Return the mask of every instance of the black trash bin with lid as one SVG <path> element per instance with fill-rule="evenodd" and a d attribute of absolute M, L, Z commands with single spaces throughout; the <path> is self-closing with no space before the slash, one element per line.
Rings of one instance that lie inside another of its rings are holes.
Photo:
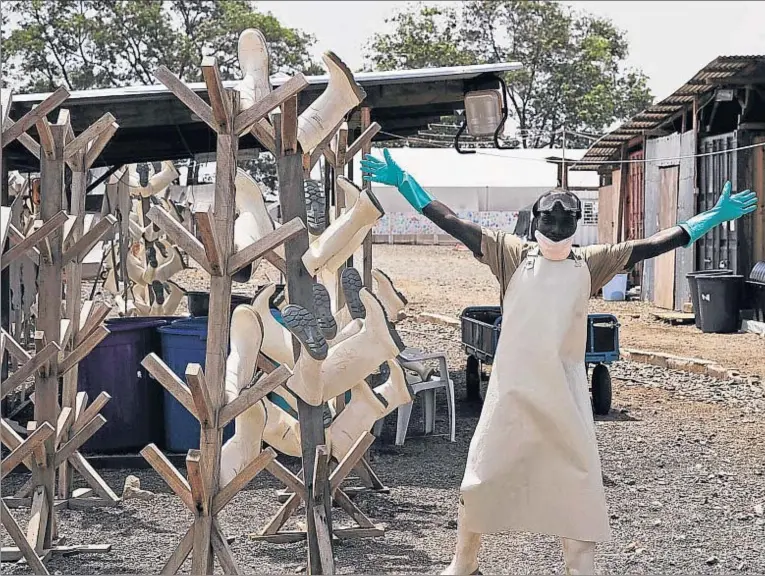
<path fill-rule="evenodd" d="M 698 286 L 696 279 L 700 276 L 729 275 L 733 274 L 733 270 L 727 269 L 714 269 L 710 270 L 702 270 L 691 272 L 686 275 L 689 285 L 695 319 L 695 326 L 701 330 L 701 314 L 700 310 Z"/>
<path fill-rule="evenodd" d="M 740 312 L 744 282 L 743 275 L 701 275 L 696 278 L 698 290 L 702 332 L 709 333 L 733 333 L 738 331 L 740 326 Z"/>

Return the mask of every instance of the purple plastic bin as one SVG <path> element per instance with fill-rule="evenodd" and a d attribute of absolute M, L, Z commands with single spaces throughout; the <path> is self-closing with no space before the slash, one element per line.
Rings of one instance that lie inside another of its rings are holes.
<path fill-rule="evenodd" d="M 110 395 L 111 399 L 100 412 L 106 420 L 106 424 L 82 447 L 84 452 L 104 454 L 134 452 L 151 443 L 161 443 L 163 436 L 163 421 L 162 388 L 141 365 L 142 360 L 151 352 L 160 353 L 160 338 L 156 329 L 169 323 L 179 317 L 133 317 L 107 320 L 105 324 L 111 333 L 80 363 L 78 381 L 79 391 L 87 392 L 90 402 L 103 391 Z"/>

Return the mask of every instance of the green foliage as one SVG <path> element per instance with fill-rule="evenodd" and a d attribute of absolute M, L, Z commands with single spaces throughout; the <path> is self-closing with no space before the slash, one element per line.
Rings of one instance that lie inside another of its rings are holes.
<path fill-rule="evenodd" d="M 510 114 L 519 126 L 522 147 L 539 147 L 560 145 L 561 129 L 582 133 L 600 133 L 616 121 L 626 119 L 650 105 L 652 98 L 645 75 L 641 71 L 625 67 L 628 46 L 625 34 L 606 19 L 574 11 L 564 4 L 547 0 L 469 0 L 448 8 L 409 7 L 386 21 L 394 26 L 392 32 L 373 36 L 367 56 L 370 68 L 380 70 L 505 62 L 519 62 L 524 69 L 505 75 L 509 90 Z M 587 146 L 591 141 L 567 137 L 567 145 Z"/>
<path fill-rule="evenodd" d="M 271 73 L 298 71 L 313 74 L 322 71 L 310 58 L 309 49 L 316 39 L 300 30 L 284 27 L 272 14 L 257 12 L 253 2 L 246 0 L 180 0 L 166 1 L 144 0 L 3 0 L 0 9 L 13 26 L 3 25 L 3 59 L 6 64 L 4 74 L 18 91 L 38 91 L 51 90 L 62 84 L 71 89 L 82 89 L 156 83 L 152 74 L 162 63 L 186 81 L 201 81 L 199 65 L 203 55 L 218 55 L 222 76 L 226 79 L 238 78 L 237 41 L 241 30 L 252 27 L 260 29 L 267 39 L 271 53 Z"/>

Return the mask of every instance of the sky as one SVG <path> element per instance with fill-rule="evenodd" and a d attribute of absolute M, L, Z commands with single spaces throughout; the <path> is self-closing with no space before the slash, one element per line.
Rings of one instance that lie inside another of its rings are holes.
<path fill-rule="evenodd" d="M 700 69 L 719 55 L 749 55 L 765 53 L 765 2 L 712 1 L 708 2 L 642 1 L 582 1 L 566 3 L 599 16 L 607 17 L 627 33 L 630 49 L 628 64 L 642 69 L 649 78 L 649 84 L 657 100 L 668 96 L 688 80 Z M 391 30 L 383 20 L 411 2 L 374 0 L 353 2 L 333 1 L 258 1 L 259 10 L 272 12 L 285 25 L 301 29 L 317 37 L 313 55 L 318 59 L 323 51 L 333 49 L 354 71 L 362 66 L 365 44 L 374 33 Z M 426 2 L 430 4 L 457 4 L 457 2 Z"/>

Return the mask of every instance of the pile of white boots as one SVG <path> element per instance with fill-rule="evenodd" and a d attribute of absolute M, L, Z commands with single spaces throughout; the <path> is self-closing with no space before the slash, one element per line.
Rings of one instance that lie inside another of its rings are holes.
<path fill-rule="evenodd" d="M 184 294 L 183 289 L 169 279 L 185 268 L 179 249 L 145 216 L 145 203 L 162 206 L 172 217 L 181 220 L 171 202 L 166 197 L 167 188 L 179 175 L 172 162 L 164 162 L 157 172 L 151 163 L 133 164 L 128 166 L 128 183 L 131 195 L 131 210 L 129 216 L 129 247 L 125 264 L 129 283 L 127 291 L 128 297 L 125 302 L 125 286 L 117 283 L 114 265 L 121 267 L 119 249 L 112 257 L 110 245 L 105 251 L 104 256 L 107 274 L 104 286 L 114 297 L 118 309 L 123 316 L 168 316 L 175 312 Z M 123 174 L 119 171 L 110 180 L 106 187 L 115 186 Z M 112 205 L 112 212 L 117 207 Z"/>
<path fill-rule="evenodd" d="M 351 321 L 339 330 L 338 315 L 331 314 L 329 293 L 322 284 L 314 284 L 314 314 L 297 305 L 285 305 L 281 311 L 284 326 L 276 320 L 269 307 L 269 300 L 275 289 L 274 285 L 267 286 L 256 296 L 252 304 L 237 307 L 231 321 L 231 351 L 227 364 L 226 392 L 229 402 L 256 380 L 256 361 L 258 353 L 290 368 L 293 373 L 284 387 L 274 391 L 293 408 L 288 410 L 266 398 L 240 415 L 235 421 L 236 433 L 223 447 L 220 480 L 223 486 L 259 454 L 263 441 L 281 453 L 296 457 L 302 454 L 295 396 L 314 406 L 335 402 L 335 398 L 350 392 L 351 400 L 338 415 L 332 410 L 333 419 L 325 431 L 327 444 L 333 458 L 341 460 L 364 432 L 369 432 L 376 422 L 413 399 L 403 368 L 397 358 L 404 346 L 387 317 L 385 308 L 399 306 L 399 300 L 385 304 L 361 284 L 359 272 L 350 267 L 342 272 L 341 281 L 346 311 Z M 366 379 L 384 364 L 389 375 L 385 383 L 372 388 Z M 293 359 L 292 340 L 293 335 L 299 340 L 302 349 L 296 363 Z"/>

